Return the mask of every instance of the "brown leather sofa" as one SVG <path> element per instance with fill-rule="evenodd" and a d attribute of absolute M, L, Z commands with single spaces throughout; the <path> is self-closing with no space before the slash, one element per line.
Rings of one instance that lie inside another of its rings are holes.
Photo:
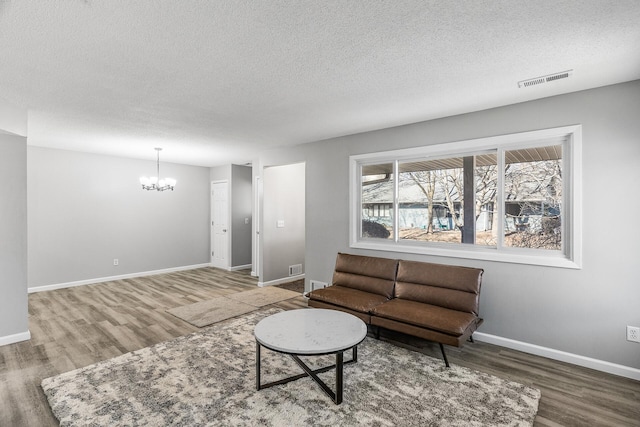
<path fill-rule="evenodd" d="M 396 331 L 439 343 L 446 366 L 449 366 L 443 344 L 460 347 L 468 340 L 472 340 L 472 335 L 483 321 L 479 316 L 478 306 L 483 269 L 345 254 L 339 252 L 331 286 L 308 293 L 310 307 L 335 309 L 350 313 L 360 318 L 368 324 L 376 327 L 376 337 L 379 337 L 380 328 Z"/>

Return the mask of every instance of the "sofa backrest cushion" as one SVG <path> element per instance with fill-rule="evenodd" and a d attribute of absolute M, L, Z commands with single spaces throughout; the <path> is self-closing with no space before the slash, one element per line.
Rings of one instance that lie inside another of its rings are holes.
<path fill-rule="evenodd" d="M 389 299 L 393 297 L 394 283 L 398 264 L 398 260 L 338 253 L 332 283 L 335 286 L 343 286 L 385 296 Z"/>
<path fill-rule="evenodd" d="M 395 290 L 395 297 L 405 299 L 412 300 L 478 315 L 479 298 L 483 269 L 401 260 L 399 262 Z"/>

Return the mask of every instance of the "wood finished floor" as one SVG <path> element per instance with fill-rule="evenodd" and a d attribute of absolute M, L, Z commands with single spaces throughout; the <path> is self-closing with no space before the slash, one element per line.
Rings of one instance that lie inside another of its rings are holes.
<path fill-rule="evenodd" d="M 257 280 L 244 272 L 229 272 L 212 268 L 198 269 L 37 293 L 29 295 L 29 325 L 32 337 L 30 341 L 0 347 L 0 426 L 57 426 L 57 421 L 51 412 L 40 385 L 42 379 L 196 331 L 195 327 L 167 313 L 167 309 L 255 288 Z M 640 426 L 640 382 L 595 371 L 483 343 L 476 342 L 461 349 L 446 348 L 450 362 L 539 388 L 543 392 L 535 426 Z M 382 338 L 437 358 L 441 358 L 438 346 L 402 335 L 383 332 Z M 273 305 L 285 309 L 306 308 L 306 299 L 300 297 Z"/>

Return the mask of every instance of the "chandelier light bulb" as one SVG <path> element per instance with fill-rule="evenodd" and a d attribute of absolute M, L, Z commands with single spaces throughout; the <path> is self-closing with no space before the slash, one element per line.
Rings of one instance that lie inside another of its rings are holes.
<path fill-rule="evenodd" d="M 159 179 L 160 173 L 159 154 L 162 148 L 154 148 L 157 152 L 157 170 L 158 176 L 154 176 L 150 177 L 144 176 L 140 177 L 140 183 L 143 189 L 148 190 L 164 191 L 169 189 L 173 191 L 177 181 L 173 178 L 169 178 Z"/>

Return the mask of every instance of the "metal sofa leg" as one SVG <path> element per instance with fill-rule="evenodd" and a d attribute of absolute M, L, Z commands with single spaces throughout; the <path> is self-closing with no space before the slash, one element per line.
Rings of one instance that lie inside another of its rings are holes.
<path fill-rule="evenodd" d="M 472 343 L 474 343 L 474 340 L 472 335 L 469 336 L 469 341 Z"/>
<path fill-rule="evenodd" d="M 439 343 L 440 348 L 445 362 L 447 368 L 449 368 L 450 367 L 445 351 L 442 343 Z"/>
<path fill-rule="evenodd" d="M 378 339 L 379 341 L 380 335 L 380 326 L 376 326 L 376 331 L 375 335 L 376 339 Z"/>

